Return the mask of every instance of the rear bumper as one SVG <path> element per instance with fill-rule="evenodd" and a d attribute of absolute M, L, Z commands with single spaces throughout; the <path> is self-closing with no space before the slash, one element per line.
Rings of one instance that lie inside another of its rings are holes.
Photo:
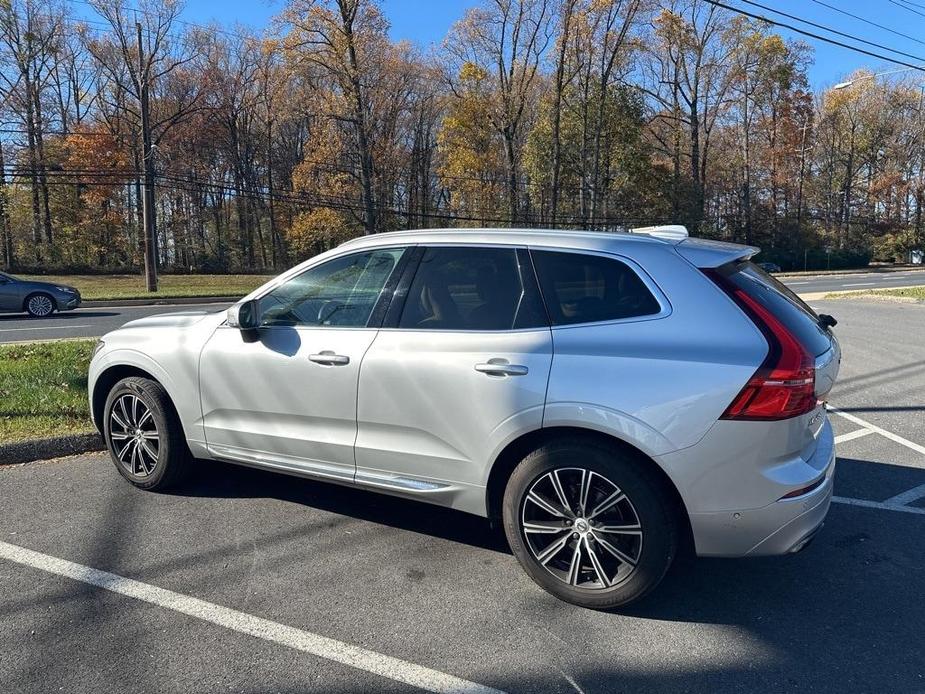
<path fill-rule="evenodd" d="M 819 439 L 812 466 L 825 470 L 822 484 L 802 496 L 776 501 L 762 508 L 710 513 L 692 513 L 690 517 L 697 554 L 701 556 L 733 557 L 779 555 L 798 551 L 806 546 L 823 524 L 831 502 L 835 464 L 834 439 L 830 425 L 826 424 Z"/>

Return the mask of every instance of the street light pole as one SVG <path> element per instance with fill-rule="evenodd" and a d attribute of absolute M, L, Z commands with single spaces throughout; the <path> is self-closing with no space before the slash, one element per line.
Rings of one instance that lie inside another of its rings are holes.
<path fill-rule="evenodd" d="M 878 77 L 905 72 L 915 69 L 925 71 L 925 65 L 920 66 L 910 67 L 896 69 L 874 74 L 866 75 L 836 84 L 831 88 L 834 90 L 839 90 L 847 88 L 858 82 L 877 78 Z"/>

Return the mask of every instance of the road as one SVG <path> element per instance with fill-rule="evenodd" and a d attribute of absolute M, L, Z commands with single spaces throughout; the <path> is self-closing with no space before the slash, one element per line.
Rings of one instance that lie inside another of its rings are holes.
<path fill-rule="evenodd" d="M 99 337 L 131 320 L 161 313 L 176 311 L 201 310 L 218 311 L 225 309 L 230 304 L 226 303 L 119 307 L 95 307 L 81 308 L 70 312 L 56 313 L 47 318 L 37 319 L 21 314 L 0 314 L 0 343 L 36 340 L 48 340 L 64 338 Z"/>
<path fill-rule="evenodd" d="M 896 272 L 871 272 L 834 275 L 809 275 L 785 277 L 781 280 L 799 294 L 823 292 L 832 292 L 894 287 L 917 286 L 925 285 L 925 271 L 919 270 L 911 270 Z"/>
<path fill-rule="evenodd" d="M 451 675 L 454 692 L 478 692 L 478 684 L 509 692 L 711 691 L 925 691 L 922 639 L 925 574 L 925 400 L 925 306 L 839 300 L 812 304 L 836 316 L 845 359 L 831 402 L 844 413 L 831 415 L 839 438 L 836 494 L 827 523 L 811 547 L 796 556 L 745 560 L 694 560 L 677 566 L 654 594 L 624 614 L 597 613 L 563 604 L 537 588 L 520 569 L 500 533 L 478 517 L 360 491 L 231 466 L 204 463 L 195 480 L 175 494 L 144 493 L 125 484 L 102 453 L 0 469 L 0 660 L 0 681 L 5 691 L 182 692 L 355 692 L 414 691 L 406 682 L 437 692 Z"/>

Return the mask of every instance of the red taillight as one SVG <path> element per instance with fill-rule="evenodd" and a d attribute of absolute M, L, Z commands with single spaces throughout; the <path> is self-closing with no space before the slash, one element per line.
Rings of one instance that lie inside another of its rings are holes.
<path fill-rule="evenodd" d="M 770 351 L 762 364 L 722 415 L 721 419 L 734 420 L 781 420 L 804 414 L 813 410 L 818 403 L 815 393 L 815 359 L 788 329 L 767 309 L 717 271 L 705 271 L 745 312 L 766 337 Z"/>

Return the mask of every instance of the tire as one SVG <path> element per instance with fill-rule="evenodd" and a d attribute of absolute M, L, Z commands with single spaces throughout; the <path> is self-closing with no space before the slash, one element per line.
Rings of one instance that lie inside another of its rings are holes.
<path fill-rule="evenodd" d="M 38 292 L 28 295 L 24 302 L 24 307 L 27 313 L 32 317 L 41 318 L 50 316 L 54 311 L 56 307 L 54 298 L 49 294 L 42 292 Z"/>
<path fill-rule="evenodd" d="M 679 546 L 679 523 L 672 500 L 663 483 L 647 466 L 653 463 L 616 446 L 584 438 L 555 440 L 531 452 L 515 468 L 507 484 L 502 505 L 504 529 L 511 549 L 529 576 L 546 591 L 567 602 L 591 609 L 609 610 L 637 601 L 659 584 L 673 562 Z M 569 508 L 563 513 L 563 496 Z M 560 511 L 559 518 L 547 508 Z M 584 504 L 580 495 L 586 488 Z"/>
<path fill-rule="evenodd" d="M 191 466 L 191 458 L 180 421 L 164 388 L 155 381 L 140 377 L 128 377 L 116 383 L 107 396 L 103 414 L 103 433 L 113 463 L 123 477 L 138 488 L 155 491 L 165 490 L 177 485 L 186 477 Z"/>

